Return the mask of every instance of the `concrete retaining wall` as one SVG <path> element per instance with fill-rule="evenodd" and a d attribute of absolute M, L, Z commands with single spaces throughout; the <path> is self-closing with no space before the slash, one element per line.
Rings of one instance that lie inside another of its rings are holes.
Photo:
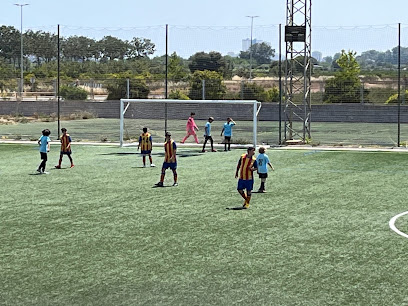
<path fill-rule="evenodd" d="M 360 122 L 383 123 L 393 123 L 397 122 L 398 110 L 397 106 L 361 104 L 324 104 L 324 105 L 312 105 L 312 122 Z M 252 120 L 252 106 L 247 105 L 190 103 L 188 104 L 168 104 L 167 110 L 169 119 L 185 119 L 192 111 L 196 113 L 196 119 L 206 120 L 211 115 L 217 120 L 225 120 L 228 116 L 238 120 Z M 60 101 L 60 112 L 61 116 L 68 116 L 74 113 L 84 111 L 90 112 L 101 118 L 119 118 L 119 101 L 90 102 L 80 101 Z M 10 101 L 0 101 L 0 115 L 20 114 L 26 116 L 32 116 L 34 113 L 48 115 L 53 113 L 57 113 L 58 109 L 57 101 L 26 101 L 22 102 Z M 165 118 L 165 108 L 164 104 L 154 103 L 134 103 L 129 106 L 125 116 L 126 118 L 161 119 Z M 259 116 L 259 120 L 279 121 L 279 105 L 276 103 L 263 103 Z M 402 123 L 408 123 L 408 106 L 402 105 L 400 109 L 400 117 Z M 284 114 L 282 108 L 282 120 L 284 120 Z"/>

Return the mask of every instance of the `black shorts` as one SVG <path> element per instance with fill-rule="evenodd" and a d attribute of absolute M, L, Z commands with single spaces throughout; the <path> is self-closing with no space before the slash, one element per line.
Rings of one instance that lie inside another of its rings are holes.
<path fill-rule="evenodd" d="M 231 136 L 225 136 L 225 140 L 231 141 L 229 140 L 231 140 Z"/>
<path fill-rule="evenodd" d="M 263 178 L 267 178 L 268 177 L 268 173 L 258 173 L 260 179 L 261 178 L 262 179 Z"/>
<path fill-rule="evenodd" d="M 41 152 L 40 152 L 41 158 L 41 160 L 47 161 L 47 153 Z"/>

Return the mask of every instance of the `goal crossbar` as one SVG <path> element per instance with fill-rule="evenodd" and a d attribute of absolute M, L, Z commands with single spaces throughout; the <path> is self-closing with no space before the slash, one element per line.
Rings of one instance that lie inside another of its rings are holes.
<path fill-rule="evenodd" d="M 130 103 L 134 102 L 141 103 L 155 103 L 170 104 L 174 103 L 181 104 L 218 104 L 244 104 L 253 106 L 253 144 L 256 148 L 257 142 L 257 117 L 262 105 L 256 100 L 188 100 L 166 99 L 121 99 L 120 102 L 120 147 L 124 146 L 123 145 L 124 129 L 124 117 L 127 109 Z M 127 104 L 125 108 L 125 103 Z"/>

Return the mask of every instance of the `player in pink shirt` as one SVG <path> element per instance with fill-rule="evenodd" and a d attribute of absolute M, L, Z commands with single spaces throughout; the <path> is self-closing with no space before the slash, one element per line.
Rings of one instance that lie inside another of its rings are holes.
<path fill-rule="evenodd" d="M 182 143 L 184 143 L 191 134 L 193 136 L 195 141 L 198 145 L 199 142 L 196 133 L 199 129 L 195 123 L 194 118 L 195 114 L 193 111 L 188 119 L 186 127 L 187 134 L 186 135 L 181 142 Z"/>

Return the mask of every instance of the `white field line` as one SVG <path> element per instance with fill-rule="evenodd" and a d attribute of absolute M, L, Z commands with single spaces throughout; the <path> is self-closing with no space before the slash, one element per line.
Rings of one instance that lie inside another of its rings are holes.
<path fill-rule="evenodd" d="M 402 232 L 396 228 L 395 223 L 398 218 L 407 214 L 408 214 L 408 211 L 401 213 L 395 216 L 389 221 L 389 225 L 391 229 L 399 235 L 404 236 L 402 237 L 408 238 L 408 234 L 406 234 Z"/>

